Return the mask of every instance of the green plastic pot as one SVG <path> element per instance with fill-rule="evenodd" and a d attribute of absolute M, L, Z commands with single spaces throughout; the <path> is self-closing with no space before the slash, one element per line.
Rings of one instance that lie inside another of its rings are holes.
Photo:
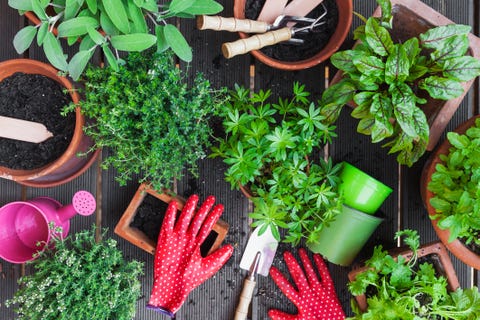
<path fill-rule="evenodd" d="M 374 214 L 379 208 L 392 191 L 392 189 L 381 182 L 373 178 L 364 172 L 352 165 L 346 162 L 343 162 L 343 168 L 340 174 L 341 183 L 339 185 L 339 191 L 343 192 L 344 200 L 344 204 L 368 214 Z"/>
<path fill-rule="evenodd" d="M 341 213 L 337 215 L 335 221 L 328 226 L 323 228 L 316 240 L 307 242 L 307 246 L 312 252 L 321 254 L 330 262 L 343 266 L 349 266 L 383 219 L 354 209 L 343 204 L 343 209 Z"/>

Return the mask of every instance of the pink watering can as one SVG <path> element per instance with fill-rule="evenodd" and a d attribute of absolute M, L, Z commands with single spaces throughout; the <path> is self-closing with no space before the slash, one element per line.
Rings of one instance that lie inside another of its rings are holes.
<path fill-rule="evenodd" d="M 43 249 L 45 245 L 49 243 L 52 231 L 49 227 L 49 223 L 53 222 L 56 227 L 62 227 L 62 237 L 67 237 L 70 226 L 70 219 L 78 213 L 83 216 L 91 215 L 96 210 L 96 202 L 94 196 L 90 193 L 86 191 L 79 191 L 74 194 L 72 204 L 64 206 L 56 200 L 48 197 L 40 197 L 25 201 L 18 201 L 9 203 L 0 208 L 0 257 L 12 263 L 23 263 L 34 259 L 33 254 Z M 41 245 L 37 246 L 40 241 Z"/>

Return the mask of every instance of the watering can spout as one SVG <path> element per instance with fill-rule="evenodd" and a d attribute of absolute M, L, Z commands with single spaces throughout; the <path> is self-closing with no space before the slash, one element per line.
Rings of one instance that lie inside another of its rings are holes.
<path fill-rule="evenodd" d="M 88 216 L 94 213 L 96 208 L 96 204 L 95 197 L 91 193 L 87 191 L 82 190 L 75 193 L 72 199 L 72 203 L 68 205 L 62 207 L 57 210 L 59 218 L 63 221 L 67 221 L 77 214 L 77 213 L 83 216 Z"/>

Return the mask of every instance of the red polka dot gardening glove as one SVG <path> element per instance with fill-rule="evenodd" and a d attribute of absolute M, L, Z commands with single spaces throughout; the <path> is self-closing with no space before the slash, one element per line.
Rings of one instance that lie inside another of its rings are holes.
<path fill-rule="evenodd" d="M 271 267 L 270 274 L 274 281 L 287 298 L 293 302 L 299 311 L 297 315 L 288 314 L 278 310 L 269 310 L 268 315 L 273 320 L 342 320 L 346 318 L 336 295 L 335 289 L 327 267 L 320 255 L 315 254 L 314 258 L 320 278 L 319 280 L 305 249 L 299 249 L 300 256 L 305 272 L 301 268 L 299 264 L 290 252 L 284 252 L 284 259 L 297 289 L 295 289 L 277 268 Z"/>
<path fill-rule="evenodd" d="M 212 208 L 216 199 L 212 196 L 208 197 L 197 212 L 195 212 L 199 196 L 193 195 L 187 201 L 178 219 L 176 219 L 177 205 L 176 201 L 171 201 L 167 209 L 158 239 L 154 262 L 154 282 L 149 302 L 147 308 L 163 313 L 173 318 L 184 302 L 191 291 L 212 276 L 223 266 L 233 253 L 232 245 L 226 245 L 205 257 L 201 257 L 200 247 L 223 212 L 223 205 L 219 204 Z"/>

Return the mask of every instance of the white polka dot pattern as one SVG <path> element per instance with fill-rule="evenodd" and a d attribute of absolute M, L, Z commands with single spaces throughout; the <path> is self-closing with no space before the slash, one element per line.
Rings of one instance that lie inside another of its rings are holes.
<path fill-rule="evenodd" d="M 305 249 L 301 248 L 299 251 L 300 256 L 305 272 L 304 273 L 299 264 L 290 252 L 285 252 L 284 257 L 287 267 L 295 285 L 295 288 L 276 267 L 271 267 L 270 274 L 277 285 L 284 294 L 294 303 L 298 310 L 298 314 L 294 315 L 288 314 L 279 310 L 269 310 L 268 315 L 273 320 L 341 320 L 345 319 L 345 315 L 336 295 L 335 289 L 327 267 L 320 255 L 314 254 L 314 260 L 321 279 L 318 279 L 314 269 Z"/>
<path fill-rule="evenodd" d="M 173 201 L 168 206 L 158 239 L 154 263 L 154 282 L 149 302 L 149 307 L 159 307 L 172 313 L 176 313 L 192 290 L 212 276 L 223 266 L 233 253 L 232 245 L 226 245 L 204 258 L 200 255 L 200 246 L 206 238 L 223 212 L 223 205 L 219 204 L 212 209 L 216 198 L 209 196 L 195 214 L 195 209 L 198 202 L 198 195 L 192 195 L 187 201 L 176 223 L 177 202 Z"/>

